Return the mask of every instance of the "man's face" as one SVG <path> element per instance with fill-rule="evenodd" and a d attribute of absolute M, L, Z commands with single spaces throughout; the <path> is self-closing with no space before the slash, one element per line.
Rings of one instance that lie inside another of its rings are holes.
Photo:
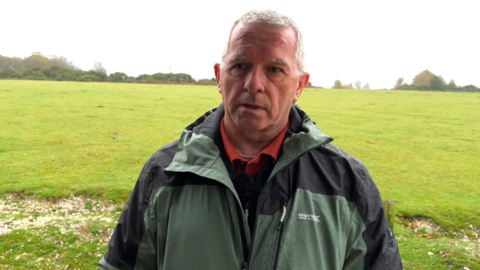
<path fill-rule="evenodd" d="M 300 76 L 295 58 L 297 40 L 295 31 L 291 28 L 279 26 L 273 26 L 261 23 L 239 23 L 232 31 L 227 54 L 222 65 L 215 64 L 215 72 L 219 91 L 222 95 L 225 111 L 226 126 L 231 126 L 247 132 L 281 130 L 285 127 L 292 103 L 297 101 L 309 79 L 308 72 Z"/>

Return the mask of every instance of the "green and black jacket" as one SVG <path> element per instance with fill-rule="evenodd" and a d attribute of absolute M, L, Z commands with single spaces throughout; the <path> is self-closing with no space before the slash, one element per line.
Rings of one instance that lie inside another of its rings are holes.
<path fill-rule="evenodd" d="M 100 269 L 115 270 L 119 269 L 210 270 L 249 270 L 286 269 L 313 270 L 402 269 L 397 243 L 387 223 L 380 194 L 364 165 L 358 160 L 331 144 L 332 139 L 321 132 L 310 119 L 297 105 L 293 105 L 289 116 L 291 125 L 286 135 L 280 156 L 259 196 L 258 201 L 254 236 L 250 231 L 246 217 L 222 156 L 223 146 L 219 129 L 224 110 L 221 104 L 217 109 L 208 112 L 183 131 L 180 140 L 164 147 L 154 154 L 144 167 L 110 241 L 109 249 L 100 262 Z"/>

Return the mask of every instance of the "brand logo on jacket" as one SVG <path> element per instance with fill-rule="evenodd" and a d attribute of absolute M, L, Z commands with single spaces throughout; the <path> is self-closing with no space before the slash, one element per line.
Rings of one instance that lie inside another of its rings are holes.
<path fill-rule="evenodd" d="M 311 214 L 299 213 L 298 215 L 298 219 L 301 220 L 308 220 L 316 222 L 320 222 L 319 217 L 320 217 L 318 214 L 318 216 Z"/>

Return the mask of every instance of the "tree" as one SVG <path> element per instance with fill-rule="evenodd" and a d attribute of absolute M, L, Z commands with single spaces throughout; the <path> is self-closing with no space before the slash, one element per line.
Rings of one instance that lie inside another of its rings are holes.
<path fill-rule="evenodd" d="M 31 80 L 46 80 L 49 78 L 42 72 L 44 71 L 40 68 L 34 68 L 36 69 L 31 69 L 24 72 L 24 79 Z"/>
<path fill-rule="evenodd" d="M 23 63 L 25 70 L 33 69 L 38 68 L 50 68 L 52 65 L 50 59 L 43 55 L 39 52 L 33 52 L 32 55 L 27 57 L 23 59 Z"/>
<path fill-rule="evenodd" d="M 196 84 L 203 85 L 216 85 L 217 83 L 216 84 L 216 79 L 213 80 L 213 81 L 210 79 L 201 79 L 199 80 L 198 80 Z"/>
<path fill-rule="evenodd" d="M 362 89 L 362 83 L 360 81 L 356 81 L 355 84 L 355 88 L 358 89 Z"/>
<path fill-rule="evenodd" d="M 93 71 L 100 72 L 106 74 L 107 72 L 105 68 L 103 66 L 101 62 L 94 62 L 94 67 Z"/>
<path fill-rule="evenodd" d="M 87 73 L 87 74 L 98 78 L 99 79 L 94 81 L 107 81 L 108 76 L 106 75 L 107 74 L 102 72 L 91 70 L 87 72 L 83 72 L 86 73 Z"/>
<path fill-rule="evenodd" d="M 130 83 L 135 83 L 137 82 L 135 77 L 131 76 L 128 76 L 125 80 L 125 82 Z"/>
<path fill-rule="evenodd" d="M 66 57 L 60 56 L 50 56 L 51 67 L 52 66 L 54 66 L 66 69 L 76 69 L 72 61 L 68 61 Z"/>
<path fill-rule="evenodd" d="M 417 75 L 415 77 L 413 80 L 412 85 L 418 86 L 423 85 L 429 85 L 430 82 L 433 76 L 435 76 L 435 74 L 434 74 L 428 70 L 424 70 Z"/>
<path fill-rule="evenodd" d="M 471 84 L 463 87 L 462 86 L 462 90 L 470 92 L 476 92 L 480 91 L 480 89 L 475 86 Z"/>
<path fill-rule="evenodd" d="M 439 76 L 434 75 L 431 79 L 429 83 L 429 85 L 431 90 L 439 90 L 443 89 L 444 84 L 440 78 Z"/>
<path fill-rule="evenodd" d="M 453 89 L 457 88 L 457 87 L 453 79 L 448 83 L 447 88 L 449 89 Z"/>
<path fill-rule="evenodd" d="M 23 73 L 23 72 L 25 69 L 23 59 L 18 57 L 12 57 L 11 60 L 11 68 L 17 73 Z"/>
<path fill-rule="evenodd" d="M 400 78 L 398 79 L 397 80 L 395 86 L 394 84 L 394 89 L 399 90 L 402 85 L 404 81 L 404 78 Z"/>
<path fill-rule="evenodd" d="M 340 80 L 336 80 L 334 83 L 333 87 L 331 88 L 336 89 L 343 89 L 343 86 Z"/>
<path fill-rule="evenodd" d="M 99 82 L 101 79 L 98 77 L 92 74 L 86 74 L 82 75 L 82 76 L 78 78 L 78 81 L 91 82 Z"/>
<path fill-rule="evenodd" d="M 128 77 L 125 73 L 117 72 L 116 72 L 109 75 L 109 81 L 114 82 L 124 82 Z"/>
<path fill-rule="evenodd" d="M 440 75 L 438 76 L 441 81 L 443 86 L 447 85 L 446 80 L 445 82 L 444 78 Z"/>
<path fill-rule="evenodd" d="M 22 73 L 27 70 L 36 69 L 47 69 L 54 66 L 66 69 L 76 69 L 72 62 L 67 60 L 66 57 L 60 56 L 51 56 L 47 57 L 43 55 L 39 52 L 33 52 L 31 55 L 23 59 L 18 57 L 12 57 L 12 58 L 0 56 L 0 69 L 11 69 L 18 73 Z"/>
<path fill-rule="evenodd" d="M 177 74 L 171 74 L 176 76 L 173 77 L 175 77 L 174 81 L 177 83 L 191 83 L 196 82 L 190 74 L 183 73 L 179 73 Z"/>
<path fill-rule="evenodd" d="M 11 62 L 11 58 L 9 57 L 7 57 L 0 55 L 0 70 L 12 69 Z"/>
<path fill-rule="evenodd" d="M 312 88 L 313 86 L 311 82 L 308 82 L 305 87 L 308 88 Z"/>
<path fill-rule="evenodd" d="M 140 75 L 135 79 L 139 82 L 145 82 L 152 77 L 150 76 L 152 75 L 147 74 L 143 74 L 141 75 Z"/>
<path fill-rule="evenodd" d="M 0 69 L 0 79 L 7 79 L 20 78 L 20 75 L 16 73 L 11 69 Z"/>
<path fill-rule="evenodd" d="M 363 88 L 363 89 L 368 90 L 370 90 L 370 85 L 367 83 L 366 83 Z"/>

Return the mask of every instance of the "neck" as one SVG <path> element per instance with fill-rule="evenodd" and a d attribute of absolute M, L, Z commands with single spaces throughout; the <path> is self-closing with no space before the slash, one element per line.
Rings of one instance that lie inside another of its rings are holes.
<path fill-rule="evenodd" d="M 238 153 L 243 156 L 256 156 L 274 140 L 280 133 L 284 129 L 286 124 L 278 128 L 270 130 L 252 131 L 239 129 L 231 120 L 225 117 L 224 123 L 225 133 L 237 152 Z"/>

